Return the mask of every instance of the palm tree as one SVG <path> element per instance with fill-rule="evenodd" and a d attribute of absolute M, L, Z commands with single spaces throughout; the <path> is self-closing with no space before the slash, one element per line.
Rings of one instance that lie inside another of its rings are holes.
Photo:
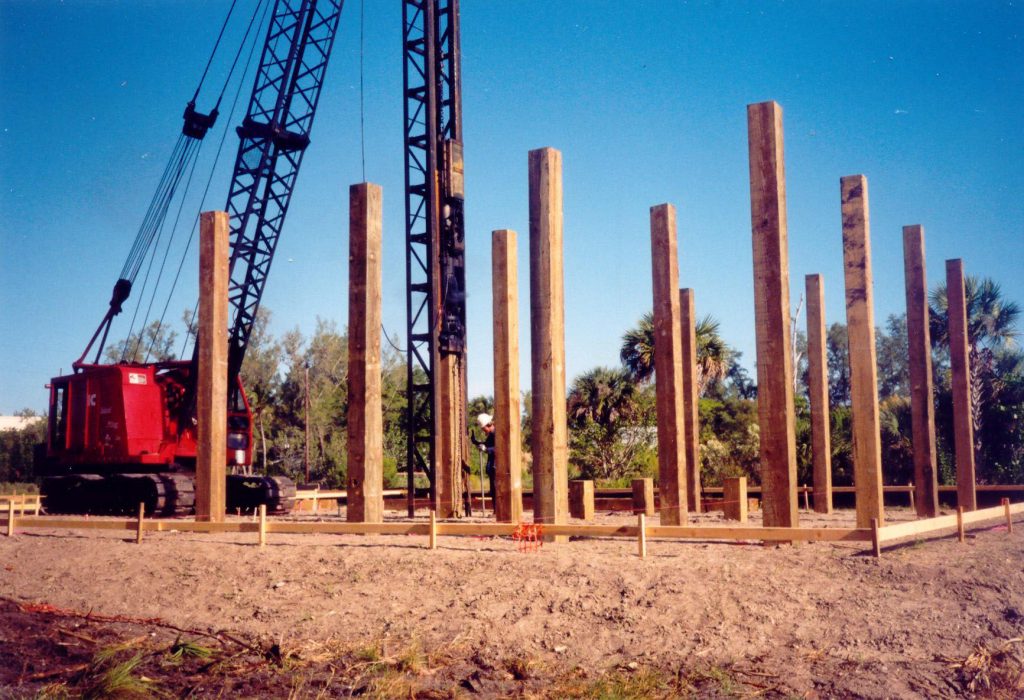
<path fill-rule="evenodd" d="M 574 380 L 567 399 L 568 418 L 571 424 L 581 424 L 589 420 L 604 427 L 609 427 L 620 420 L 632 416 L 635 406 L 636 386 L 627 370 L 597 367 L 581 375 Z"/>
<path fill-rule="evenodd" d="M 642 466 L 637 459 L 641 452 L 652 445 L 651 410 L 653 404 L 643 389 L 632 378 L 626 369 L 597 367 L 575 378 L 567 397 L 568 422 L 570 427 L 569 442 L 572 464 L 584 478 L 598 479 L 621 478 L 637 473 Z"/>
<path fill-rule="evenodd" d="M 968 342 L 973 355 L 985 349 L 992 351 L 1001 347 L 1013 347 L 1019 334 L 1017 327 L 1021 311 L 1019 305 L 1003 298 L 1000 286 L 990 278 L 980 279 L 969 275 L 965 280 L 965 298 L 968 322 Z M 949 343 L 948 328 L 948 304 L 947 289 L 944 282 L 940 282 L 930 295 L 930 331 L 933 345 L 947 348 Z"/>
<path fill-rule="evenodd" d="M 735 352 L 724 342 L 719 334 L 720 323 L 710 315 L 706 315 L 695 324 L 697 351 L 698 394 L 702 394 L 709 385 L 726 377 Z M 640 320 L 637 327 L 629 330 L 624 334 L 619 358 L 635 382 L 642 383 L 649 382 L 654 375 L 654 334 L 653 313 L 647 312 Z"/>
<path fill-rule="evenodd" d="M 1003 298 L 1000 285 L 988 277 L 981 279 L 969 275 L 965 280 L 965 298 L 972 404 L 972 421 L 976 440 L 975 451 L 980 449 L 982 417 L 1001 389 L 1001 377 L 1006 376 L 999 370 L 1005 351 L 1014 349 L 1019 333 L 1017 326 L 1021 310 L 1016 303 Z M 933 346 L 949 350 L 947 287 L 943 281 L 930 294 L 930 330 Z"/>

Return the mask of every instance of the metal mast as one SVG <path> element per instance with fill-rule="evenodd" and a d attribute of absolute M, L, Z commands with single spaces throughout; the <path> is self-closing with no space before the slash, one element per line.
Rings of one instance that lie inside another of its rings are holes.
<path fill-rule="evenodd" d="M 413 472 L 423 470 L 431 481 L 431 505 L 443 518 L 464 514 L 462 468 L 468 461 L 466 407 L 465 247 L 461 104 L 459 0 L 403 0 L 404 115 L 407 290 L 407 368 L 408 396 L 407 419 L 407 456 L 410 516 L 413 508 Z"/>
<path fill-rule="evenodd" d="M 240 370 L 265 284 L 309 136 L 344 0 L 277 0 L 268 28 L 261 59 L 246 117 L 237 129 L 240 140 L 226 207 L 231 221 L 231 246 L 229 298 L 233 315 L 229 338 L 229 384 L 232 404 L 237 388 L 236 378 Z"/>

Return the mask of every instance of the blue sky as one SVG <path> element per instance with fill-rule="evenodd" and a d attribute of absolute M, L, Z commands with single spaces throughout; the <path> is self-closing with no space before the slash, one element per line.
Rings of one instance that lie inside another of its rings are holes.
<path fill-rule="evenodd" d="M 1020 177 L 1024 151 L 1024 8 L 1017 2 L 773 2 L 462 1 L 470 394 L 491 393 L 490 230 L 504 227 L 519 231 L 522 388 L 529 382 L 527 151 L 548 145 L 563 151 L 564 173 L 567 370 L 571 377 L 594 366 L 616 364 L 620 337 L 651 305 L 648 207 L 670 201 L 678 207 L 681 285 L 695 288 L 697 312 L 719 318 L 723 336 L 754 365 L 753 302 L 745 105 L 775 99 L 784 109 L 792 300 L 795 306 L 808 272 L 825 275 L 827 321 L 844 321 L 839 177 L 859 173 L 868 176 L 877 322 L 904 310 L 901 226 L 918 222 L 925 227 L 929 282 L 942 280 L 945 258 L 962 257 L 968 273 L 992 276 L 1010 297 L 1024 304 L 1024 180 Z M 9 1 L 0 3 L 0 413 L 45 408 L 47 380 L 78 357 L 107 307 L 108 298 L 158 179 L 229 3 L 188 1 Z M 309 147 L 264 298 L 278 334 L 296 326 L 310 334 L 318 316 L 346 323 L 347 187 L 363 179 L 360 158 L 360 1 L 348 0 Z M 366 178 L 384 187 L 384 322 L 390 335 L 405 333 L 400 2 L 363 0 Z M 195 299 L 194 262 L 168 314 L 175 320 Z M 225 172 L 214 180 L 207 208 L 222 208 L 229 182 Z M 112 330 L 112 338 L 127 334 L 126 313 Z M 232 161 L 236 143 L 231 135 L 222 161 Z"/>

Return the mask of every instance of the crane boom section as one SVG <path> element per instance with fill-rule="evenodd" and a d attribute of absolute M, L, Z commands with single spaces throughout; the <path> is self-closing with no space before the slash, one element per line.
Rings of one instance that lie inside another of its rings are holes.
<path fill-rule="evenodd" d="M 229 294 L 232 317 L 229 338 L 229 387 L 237 386 L 234 380 L 240 371 L 268 274 L 310 133 L 331 49 L 335 38 L 344 0 L 278 0 L 271 16 L 247 114 L 237 131 L 240 140 L 226 206 L 231 222 L 231 248 Z"/>

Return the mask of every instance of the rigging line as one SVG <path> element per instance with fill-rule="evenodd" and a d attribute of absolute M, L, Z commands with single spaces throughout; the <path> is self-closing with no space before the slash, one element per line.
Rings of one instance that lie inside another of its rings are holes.
<path fill-rule="evenodd" d="M 178 183 L 194 143 L 192 139 L 186 138 L 183 142 L 183 146 L 177 153 L 173 164 L 174 168 L 169 168 L 168 178 L 157 191 L 145 218 L 136 241 L 135 259 L 133 260 L 129 278 L 133 283 L 143 262 L 153 244 L 153 238 L 156 232 L 163 224 L 166 214 L 166 210 L 176 191 Z"/>
<path fill-rule="evenodd" d="M 199 214 L 203 209 L 212 184 L 215 171 L 223 151 L 227 136 L 230 130 L 225 125 L 214 159 L 195 220 L 178 268 L 172 288 L 172 294 L 180 277 L 188 252 L 191 248 L 199 222 Z M 258 31 L 253 39 L 243 72 L 240 77 L 230 111 L 224 123 L 228 124 L 232 123 L 246 82 L 245 78 L 251 67 L 257 44 L 256 38 Z M 187 328 L 183 342 L 180 357 L 185 357 L 189 340 L 193 334 L 187 330 L 193 327 L 198 306 L 198 300 L 193 307 L 191 314 L 186 322 Z M 259 26 L 262 27 L 266 21 L 270 6 L 266 4 Z"/>
<path fill-rule="evenodd" d="M 144 250 L 144 241 L 156 203 L 165 187 L 173 169 L 173 165 L 177 160 L 186 137 L 180 133 L 162 174 L 156 190 L 148 206 L 146 213 L 137 233 L 123 267 L 120 276 L 134 282 L 134 275 L 132 271 L 135 266 L 135 259 L 140 254 L 140 250 Z"/>
<path fill-rule="evenodd" d="M 244 35 L 236 53 L 230 70 L 219 95 L 214 109 L 218 109 L 231 80 L 240 57 L 248 40 L 249 35 L 253 28 L 256 18 L 264 4 L 265 0 L 260 0 L 255 7 Z M 247 71 L 249 64 L 247 60 L 246 69 Z M 260 23 L 262 26 L 262 19 Z"/>
<path fill-rule="evenodd" d="M 360 79 L 359 83 L 360 89 L 360 141 L 361 149 L 362 181 L 366 182 L 365 132 L 364 82 L 364 64 L 365 42 L 364 19 L 364 0 L 360 0 L 360 60 L 359 65 Z"/>
<path fill-rule="evenodd" d="M 199 93 L 207 75 L 220 43 L 231 16 L 234 10 L 237 0 L 233 0 L 223 24 L 200 80 L 192 99 L 193 104 L 197 100 Z"/>
<path fill-rule="evenodd" d="M 150 261 L 138 298 L 129 329 L 129 341 L 133 332 L 149 277 L 159 240 L 157 233 L 162 230 L 166 218 L 166 214 L 189 155 L 196 141 L 189 139 L 180 157 L 171 181 L 162 193 L 159 193 L 159 201 L 155 203 L 153 210 L 153 221 L 150 225 L 151 229 L 146 236 L 147 242 L 130 278 L 133 282 L 148 254 Z M 124 361 L 131 343 L 127 342 L 123 350 L 121 361 Z M 142 330 L 133 355 L 137 354 L 141 341 Z M 157 245 L 152 244 L 155 236 Z"/>
<path fill-rule="evenodd" d="M 149 305 L 146 311 L 145 320 L 149 320 L 155 298 L 161 282 L 172 245 L 177 233 L 184 205 L 188 195 L 198 162 L 203 142 L 199 141 L 192 158 L 192 164 L 185 185 L 184 191 L 179 201 L 179 205 L 163 257 L 156 281 L 154 285 Z M 157 321 L 157 333 L 164 326 L 164 315 L 173 295 L 174 288 L 172 287 L 164 307 L 164 311 Z M 156 344 L 156 335 L 154 335 L 145 355 L 143 362 L 147 364 Z"/>
<path fill-rule="evenodd" d="M 383 323 L 381 323 L 381 330 L 383 334 L 385 339 L 392 348 L 398 353 L 403 354 L 408 351 L 399 348 L 392 342 L 385 328 Z"/>

